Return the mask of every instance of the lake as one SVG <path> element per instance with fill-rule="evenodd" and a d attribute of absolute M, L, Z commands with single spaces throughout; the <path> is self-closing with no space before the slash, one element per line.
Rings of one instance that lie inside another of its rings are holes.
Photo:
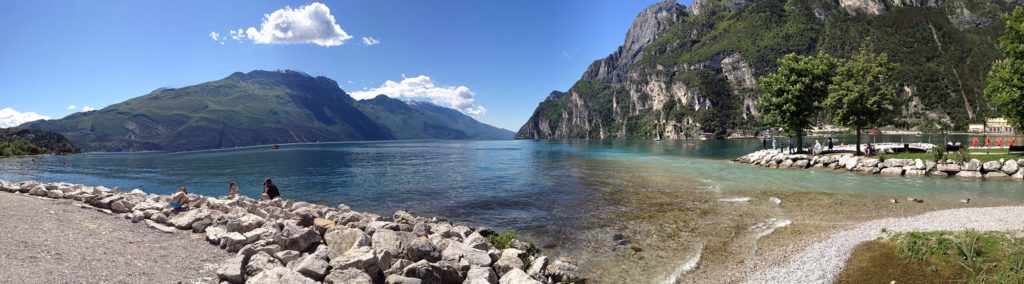
<path fill-rule="evenodd" d="M 786 170 L 768 169 L 732 163 L 731 159 L 760 148 L 759 140 L 750 139 L 698 141 L 396 141 L 281 145 L 280 150 L 266 146 L 234 149 L 173 153 L 90 153 L 74 155 L 0 159 L 0 179 L 15 181 L 30 179 L 46 182 L 62 181 L 127 189 L 140 188 L 152 193 L 168 194 L 180 186 L 188 187 L 189 192 L 214 196 L 225 195 L 229 181 L 238 181 L 241 194 L 258 198 L 263 178 L 273 178 L 284 197 L 331 205 L 343 203 L 357 210 L 386 215 L 403 208 L 425 216 L 444 216 L 456 222 L 517 231 L 551 250 L 593 262 L 593 267 L 613 267 L 591 273 L 597 278 L 618 282 L 643 277 L 625 272 L 613 275 L 606 271 L 629 270 L 622 262 L 642 253 L 655 273 L 672 274 L 676 260 L 686 260 L 688 254 L 708 254 L 719 238 L 730 238 L 770 218 L 817 223 L 821 217 L 807 217 L 811 209 L 777 210 L 764 200 L 770 196 L 784 196 L 783 200 L 811 198 L 803 193 L 845 197 L 824 199 L 823 204 L 848 204 L 873 199 L 847 196 L 911 196 L 949 199 L 966 197 L 981 200 L 1023 200 L 1024 191 L 1020 182 L 870 176 L 827 170 Z M 612 234 L 623 233 L 644 252 L 609 246 Z M 888 136 L 880 140 L 916 142 L 929 138 Z M 753 198 L 749 206 L 721 201 L 739 197 Z M 678 252 L 668 253 L 665 248 L 679 247 Z M 722 246 L 736 246 L 738 241 L 730 241 Z M 656 260 L 670 260 L 668 264 L 658 264 Z"/>

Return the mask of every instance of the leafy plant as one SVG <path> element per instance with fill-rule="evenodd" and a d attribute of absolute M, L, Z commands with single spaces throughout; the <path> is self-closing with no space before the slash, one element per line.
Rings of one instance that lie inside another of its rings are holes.
<path fill-rule="evenodd" d="M 1019 129 L 1024 125 L 1024 80 L 1020 80 L 1024 75 L 1024 7 L 1018 6 L 1008 15 L 1004 34 L 1000 39 L 999 44 L 1000 50 L 1007 57 L 994 63 L 988 74 L 988 84 L 985 89 L 985 94 L 988 99 L 1001 110 L 1004 117 Z"/>
<path fill-rule="evenodd" d="M 486 237 L 487 239 L 496 249 L 501 250 L 508 248 L 512 248 L 512 241 L 516 239 L 516 232 L 511 230 L 495 234 Z"/>
<path fill-rule="evenodd" d="M 856 129 L 856 151 L 859 156 L 861 152 L 860 142 L 862 129 L 881 125 L 891 120 L 896 110 L 895 84 L 893 80 L 893 74 L 899 65 L 889 62 L 887 53 L 874 54 L 870 38 L 861 46 L 857 54 L 851 59 L 840 64 L 829 88 L 830 93 L 824 104 L 828 116 L 833 123 Z"/>
<path fill-rule="evenodd" d="M 937 146 L 932 149 L 932 153 L 934 157 L 934 161 L 938 162 L 944 160 L 945 158 L 946 152 L 942 145 L 938 145 L 940 146 Z"/>
<path fill-rule="evenodd" d="M 763 94 L 757 102 L 762 110 L 762 120 L 768 125 L 780 127 L 787 135 L 796 136 L 796 149 L 802 149 L 803 136 L 812 123 L 812 119 L 821 111 L 822 103 L 828 95 L 828 90 L 836 63 L 832 57 L 823 53 L 807 56 L 802 56 L 791 53 L 778 60 L 779 69 L 760 78 L 760 88 Z"/>

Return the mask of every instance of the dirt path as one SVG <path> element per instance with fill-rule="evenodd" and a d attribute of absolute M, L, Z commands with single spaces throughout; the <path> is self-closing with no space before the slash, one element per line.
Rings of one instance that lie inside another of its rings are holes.
<path fill-rule="evenodd" d="M 0 283 L 171 283 L 216 282 L 215 266 L 232 255 L 206 243 L 202 235 L 183 232 L 168 234 L 148 227 L 142 223 L 133 223 L 120 217 L 74 206 L 70 200 L 54 200 L 0 192 L 0 279 Z"/>

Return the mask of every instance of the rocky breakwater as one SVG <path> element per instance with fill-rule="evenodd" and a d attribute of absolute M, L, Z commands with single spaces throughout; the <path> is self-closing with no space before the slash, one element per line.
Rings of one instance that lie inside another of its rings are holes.
<path fill-rule="evenodd" d="M 989 161 L 983 163 L 976 159 L 961 162 L 950 160 L 935 161 L 916 159 L 881 159 L 870 157 L 854 156 L 850 154 L 831 154 L 810 156 L 805 154 L 787 154 L 780 150 L 762 150 L 742 156 L 734 160 L 736 162 L 772 168 L 795 168 L 799 169 L 818 168 L 850 171 L 868 174 L 877 174 L 887 176 L 918 176 L 947 177 L 952 176 L 965 178 L 992 179 L 1007 179 L 1024 180 L 1024 171 L 1019 170 L 1024 163 L 1024 159 Z"/>
<path fill-rule="evenodd" d="M 168 209 L 169 196 L 149 194 L 137 189 L 126 192 L 101 186 L 89 186 L 65 183 L 41 183 L 30 181 L 15 183 L 0 180 L 0 191 L 58 199 L 70 199 L 83 202 L 75 205 L 123 217 L 169 233 L 187 232 L 204 235 L 208 242 L 236 255 L 221 265 L 215 278 L 218 283 L 559 283 L 585 282 L 579 276 L 575 261 L 567 258 L 552 258 L 538 254 L 538 250 L 529 242 L 504 238 L 488 238 L 496 235 L 493 230 L 454 224 L 442 218 L 425 218 L 402 211 L 386 216 L 354 211 L 344 205 L 333 207 L 299 201 L 262 202 L 246 197 L 224 199 L 195 195 L 185 211 L 178 212 Z"/>

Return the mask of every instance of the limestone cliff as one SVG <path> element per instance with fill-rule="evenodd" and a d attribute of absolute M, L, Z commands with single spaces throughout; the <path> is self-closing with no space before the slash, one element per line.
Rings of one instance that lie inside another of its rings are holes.
<path fill-rule="evenodd" d="M 961 0 L 946 2 L 935 0 L 842 0 L 837 2 L 814 0 L 696 0 L 689 9 L 672 1 L 655 3 L 639 13 L 627 33 L 623 44 L 607 57 L 594 62 L 568 91 L 551 93 L 539 106 L 517 134 L 518 138 L 549 139 L 583 138 L 676 139 L 707 133 L 723 136 L 759 127 L 757 100 L 758 77 L 775 68 L 775 61 L 784 54 L 823 52 L 842 58 L 849 57 L 865 38 L 872 38 L 879 52 L 887 52 L 901 67 L 898 74 L 900 100 L 907 119 L 899 121 L 897 126 L 914 127 L 923 120 L 936 121 L 959 128 L 991 111 L 982 98 L 983 81 L 991 62 L 1001 57 L 995 45 L 1004 25 L 998 19 L 1018 2 L 1002 0 Z"/>

